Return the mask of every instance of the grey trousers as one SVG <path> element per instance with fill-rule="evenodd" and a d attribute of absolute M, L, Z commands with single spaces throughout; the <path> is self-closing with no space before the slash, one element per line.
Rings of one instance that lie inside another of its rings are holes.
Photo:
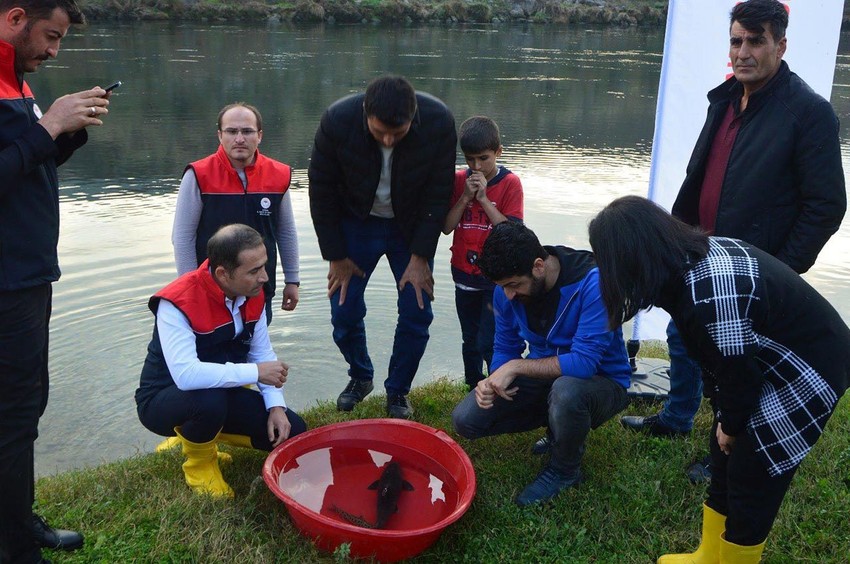
<path fill-rule="evenodd" d="M 455 408 L 452 415 L 454 429 L 463 437 L 473 439 L 507 433 L 525 432 L 540 427 L 548 426 L 551 445 L 549 465 L 560 472 L 569 473 L 579 467 L 584 451 L 586 437 L 590 430 L 598 427 L 624 409 L 629 402 L 624 387 L 608 378 L 598 375 L 589 379 L 561 376 L 551 381 L 518 376 L 512 385 L 519 388 L 512 401 L 497 397 L 491 409 L 481 409 L 476 403 L 474 389 Z"/>

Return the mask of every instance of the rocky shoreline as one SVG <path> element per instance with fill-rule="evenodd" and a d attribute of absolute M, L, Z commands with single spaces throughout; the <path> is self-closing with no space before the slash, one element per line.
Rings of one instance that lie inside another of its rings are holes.
<path fill-rule="evenodd" d="M 189 21 L 219 23 L 230 22 L 282 22 L 344 24 L 412 24 L 416 23 L 443 24 L 469 23 L 475 24 L 524 23 L 599 25 L 624 27 L 665 25 L 667 13 L 667 0 L 341 0 L 287 0 L 272 3 L 256 0 L 80 0 L 80 4 L 89 21 Z M 845 8 L 841 29 L 850 29 L 850 11 Z"/>
<path fill-rule="evenodd" d="M 667 2 L 632 1 L 618 3 L 601 0 L 297 0 L 272 4 L 256 0 L 220 2 L 197 0 L 83 0 L 79 3 L 90 21 L 159 21 L 236 22 L 285 22 L 345 24 L 418 23 L 446 24 L 461 23 L 491 24 L 521 22 L 567 24 L 594 24 L 626 27 L 664 25 L 667 11 Z"/>

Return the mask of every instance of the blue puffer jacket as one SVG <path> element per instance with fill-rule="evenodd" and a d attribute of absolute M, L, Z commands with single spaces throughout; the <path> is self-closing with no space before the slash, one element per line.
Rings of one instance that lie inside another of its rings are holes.
<path fill-rule="evenodd" d="M 18 290 L 56 281 L 60 275 L 57 253 L 59 230 L 59 208 L 57 167 L 88 140 L 85 130 L 78 131 L 72 138 L 62 134 L 54 141 L 43 127 L 37 123 L 41 113 L 27 84 L 14 70 L 15 50 L 9 43 L 0 41 L 0 291 Z"/>
<path fill-rule="evenodd" d="M 535 332 L 529 327 L 525 306 L 518 301 L 509 300 L 500 286 L 495 289 L 493 301 L 496 324 L 492 372 L 510 360 L 521 358 L 527 347 L 528 353 L 525 358 L 534 359 L 558 356 L 562 375 L 588 379 L 597 374 L 610 378 L 625 388 L 629 388 L 631 371 L 621 329 L 609 332 L 607 312 L 601 298 L 598 269 L 587 260 L 589 253 L 561 247 L 545 247 L 548 252 L 559 257 L 563 270 L 565 266 L 576 275 L 559 289 L 561 296 L 553 325 L 545 337 Z"/>

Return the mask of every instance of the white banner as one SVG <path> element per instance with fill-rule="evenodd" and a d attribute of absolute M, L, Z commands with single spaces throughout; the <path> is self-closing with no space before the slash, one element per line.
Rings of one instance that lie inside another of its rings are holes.
<path fill-rule="evenodd" d="M 738 0 L 670 0 L 658 97 L 650 172 L 648 197 L 670 210 L 685 176 L 686 166 L 706 116 L 707 106 L 707 92 L 722 83 L 732 73 L 729 57 L 729 15 Z M 794 72 L 826 99 L 830 98 L 835 67 L 844 0 L 783 0 L 789 11 L 789 24 L 786 32 L 787 49 L 783 58 Z M 648 314 L 641 314 L 633 332 L 635 339 L 664 339 L 667 316 L 662 310 L 654 310 Z"/>

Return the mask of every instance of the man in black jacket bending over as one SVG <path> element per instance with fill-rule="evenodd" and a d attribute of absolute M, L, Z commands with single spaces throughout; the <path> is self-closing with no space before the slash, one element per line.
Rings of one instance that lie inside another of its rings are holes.
<path fill-rule="evenodd" d="M 323 115 L 316 136 L 309 169 L 309 190 L 311 214 L 323 258 L 329 261 L 328 294 L 331 304 L 333 338 L 349 365 L 350 381 L 337 400 L 337 410 L 349 411 L 372 391 L 374 370 L 367 348 L 364 319 L 366 312 L 364 290 L 381 256 L 386 255 L 398 287 L 398 319 L 386 385 L 388 415 L 407 419 L 413 414 L 407 396 L 429 337 L 428 329 L 433 318 L 430 302 L 433 298 L 433 259 L 452 191 L 456 154 L 456 136 L 453 116 L 443 102 L 423 92 L 416 93 L 408 81 L 398 76 L 383 76 L 372 81 L 364 93 L 348 96 L 332 104 Z"/>
<path fill-rule="evenodd" d="M 708 115 L 687 168 L 687 174 L 671 213 L 686 223 L 703 228 L 708 234 L 742 239 L 781 260 L 797 273 L 806 273 L 829 238 L 838 230 L 846 209 L 846 195 L 838 132 L 839 124 L 830 103 L 817 94 L 782 61 L 787 42 L 788 11 L 778 0 L 752 0 L 736 4 L 730 15 L 730 59 L 734 76 L 708 93 Z M 701 399 L 702 383 L 697 363 L 689 358 L 678 332 L 672 322 L 667 328 L 670 359 L 670 394 L 662 412 L 648 417 L 627 416 L 621 419 L 625 427 L 660 436 L 688 434 Z"/>

